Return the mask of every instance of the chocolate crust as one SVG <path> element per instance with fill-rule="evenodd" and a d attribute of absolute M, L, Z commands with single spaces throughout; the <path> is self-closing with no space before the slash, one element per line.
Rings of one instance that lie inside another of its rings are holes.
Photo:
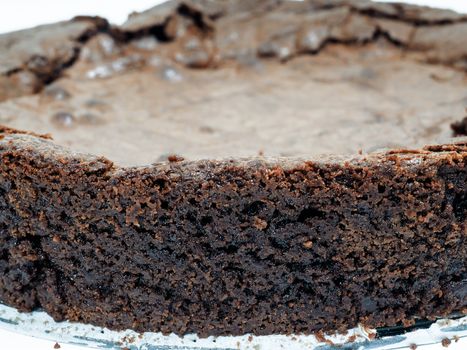
<path fill-rule="evenodd" d="M 418 317 L 435 318 L 457 312 L 466 313 L 467 247 L 466 139 L 414 149 L 402 149 L 364 155 L 297 158 L 264 158 L 186 161 L 180 156 L 169 156 L 169 161 L 136 167 L 122 167 L 103 157 L 73 152 L 55 143 L 47 136 L 0 126 L 0 301 L 24 311 L 42 308 L 57 320 L 81 321 L 116 329 L 221 335 L 297 333 L 346 329 L 360 323 L 373 327 L 412 323 Z M 132 17 L 118 28 L 99 18 L 81 16 L 71 21 L 39 28 L 37 36 L 28 30 L 0 37 L 0 58 L 0 100 L 35 93 L 75 68 L 84 49 L 101 34 L 124 46 L 150 35 L 171 49 L 162 54 L 171 57 L 191 69 L 213 69 L 243 60 L 244 55 L 285 62 L 299 55 L 317 55 L 328 45 L 362 46 L 383 39 L 422 63 L 448 65 L 465 74 L 467 17 L 452 12 L 397 4 L 379 4 L 363 1 L 254 2 L 241 1 L 201 2 L 172 1 Z M 199 39 L 193 53 L 179 32 L 187 33 Z M 60 99 L 70 98 L 68 91 L 56 87 L 45 92 Z M 233 42 L 225 40 L 232 26 L 239 29 L 239 40 Z M 64 126 L 74 116 L 62 111 L 59 117 Z M 443 75 L 433 78 L 443 83 L 451 80 Z M 309 32 L 321 34 L 309 41 Z"/>
<path fill-rule="evenodd" d="M 157 331 L 206 335 L 296 333 L 343 329 L 359 322 L 373 327 L 413 321 L 415 317 L 435 317 L 465 310 L 466 249 L 467 145 L 465 141 L 450 145 L 431 146 L 415 151 L 401 150 L 343 159 L 299 160 L 261 159 L 162 163 L 140 168 L 118 168 L 106 159 L 70 153 L 49 140 L 30 135 L 6 133 L 0 141 L 1 277 L 0 300 L 25 311 L 43 308 L 56 319 L 87 322 L 115 329 L 131 328 L 140 331 Z"/>

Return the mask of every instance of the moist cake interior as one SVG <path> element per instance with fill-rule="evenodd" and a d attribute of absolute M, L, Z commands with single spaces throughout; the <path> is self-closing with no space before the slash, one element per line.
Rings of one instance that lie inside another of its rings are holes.
<path fill-rule="evenodd" d="M 353 154 L 359 151 L 369 152 L 385 148 L 417 147 L 441 141 L 453 135 L 449 125 L 462 118 L 467 101 L 467 79 L 464 71 L 447 65 L 426 63 L 423 54 L 405 49 L 382 36 L 363 43 L 328 43 L 316 54 L 299 54 L 283 59 L 258 55 L 245 55 L 207 67 L 188 68 L 171 58 L 175 43 L 159 43 L 154 36 L 146 36 L 119 45 L 109 34 L 101 33 L 88 40 L 81 49 L 77 61 L 56 80 L 38 94 L 9 99 L 0 103 L 0 123 L 20 129 L 52 134 L 55 142 L 77 151 L 104 156 L 119 165 L 143 165 L 165 160 L 172 154 L 191 160 L 259 156 L 291 156 L 310 157 L 320 154 Z"/>

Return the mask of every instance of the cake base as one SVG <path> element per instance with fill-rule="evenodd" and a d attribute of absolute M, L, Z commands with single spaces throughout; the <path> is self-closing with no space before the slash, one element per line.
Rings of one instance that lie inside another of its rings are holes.
<path fill-rule="evenodd" d="M 0 328 L 33 337 L 50 340 L 63 344 L 70 344 L 103 349 L 116 348 L 116 349 L 127 348 L 133 350 L 161 349 L 166 350 L 199 350 L 203 349 L 218 350 L 232 350 L 236 349 L 251 350 L 285 349 L 292 350 L 344 350 L 357 349 L 388 350 L 392 349 L 403 350 L 413 349 L 414 344 L 420 349 L 432 349 L 428 345 L 438 345 L 447 339 L 451 342 L 453 350 L 467 346 L 467 317 L 455 319 L 440 319 L 426 328 L 418 328 L 405 332 L 398 331 L 396 335 L 379 337 L 377 329 L 369 329 L 362 327 L 350 329 L 343 334 L 295 335 L 282 335 L 256 336 L 249 334 L 241 336 L 227 336 L 200 338 L 192 333 L 181 337 L 173 334 L 169 335 L 148 332 L 138 333 L 130 330 L 118 331 L 112 331 L 108 329 L 80 323 L 68 322 L 56 322 L 44 312 L 21 313 L 10 307 L 0 304 Z"/>

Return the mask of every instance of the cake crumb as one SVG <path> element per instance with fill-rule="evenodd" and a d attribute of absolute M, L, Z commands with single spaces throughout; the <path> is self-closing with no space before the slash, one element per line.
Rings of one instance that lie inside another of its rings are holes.
<path fill-rule="evenodd" d="M 167 156 L 167 160 L 172 163 L 173 162 L 180 162 L 184 160 L 184 158 L 180 156 L 174 154 Z"/>
<path fill-rule="evenodd" d="M 409 350 L 416 350 L 417 349 L 417 345 L 415 344 L 411 344 L 409 348 L 411 349 Z"/>
<path fill-rule="evenodd" d="M 346 340 L 350 343 L 356 342 L 355 341 L 357 337 L 355 334 L 352 335 Z"/>
<path fill-rule="evenodd" d="M 248 337 L 248 341 L 251 342 L 252 342 L 253 338 L 253 336 L 251 335 Z"/>
<path fill-rule="evenodd" d="M 415 323 L 415 321 L 410 319 L 404 319 L 403 321 L 402 319 L 402 323 L 405 328 L 407 328 L 413 326 Z M 416 212 L 413 212 L 413 217 L 416 218 L 417 216 Z"/>
<path fill-rule="evenodd" d="M 307 241 L 303 243 L 303 247 L 307 249 L 311 249 L 313 245 L 313 242 L 311 241 Z"/>
<path fill-rule="evenodd" d="M 320 342 L 326 342 L 326 339 L 323 332 L 322 331 L 318 331 L 318 332 L 314 334 L 316 339 Z"/>
<path fill-rule="evenodd" d="M 451 340 L 447 338 L 443 338 L 441 342 L 441 344 L 442 346 L 447 348 L 451 344 Z"/>
<path fill-rule="evenodd" d="M 459 340 L 460 339 L 459 336 L 455 335 L 453 336 L 453 340 L 457 343 Z"/>
<path fill-rule="evenodd" d="M 61 347 L 59 343 L 57 342 L 56 342 L 53 347 L 55 349 L 60 349 Z"/>
<path fill-rule="evenodd" d="M 267 228 L 267 223 L 266 221 L 261 219 L 257 217 L 255 217 L 253 225 L 256 229 L 261 230 L 263 230 Z"/>

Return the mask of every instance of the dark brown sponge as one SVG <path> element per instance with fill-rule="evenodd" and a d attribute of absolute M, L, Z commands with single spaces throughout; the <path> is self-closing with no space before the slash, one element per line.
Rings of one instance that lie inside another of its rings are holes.
<path fill-rule="evenodd" d="M 141 168 L 118 168 L 105 159 L 69 153 L 46 139 L 24 134 L 5 134 L 0 143 L 0 300 L 25 311 L 42 308 L 58 320 L 82 321 L 111 328 L 213 335 L 303 333 L 352 327 L 358 322 L 371 326 L 391 325 L 400 321 L 411 322 L 416 317 L 436 317 L 466 309 L 466 278 L 467 144 L 434 146 L 418 151 L 395 151 L 347 159 L 212 161 L 164 163 Z"/>

